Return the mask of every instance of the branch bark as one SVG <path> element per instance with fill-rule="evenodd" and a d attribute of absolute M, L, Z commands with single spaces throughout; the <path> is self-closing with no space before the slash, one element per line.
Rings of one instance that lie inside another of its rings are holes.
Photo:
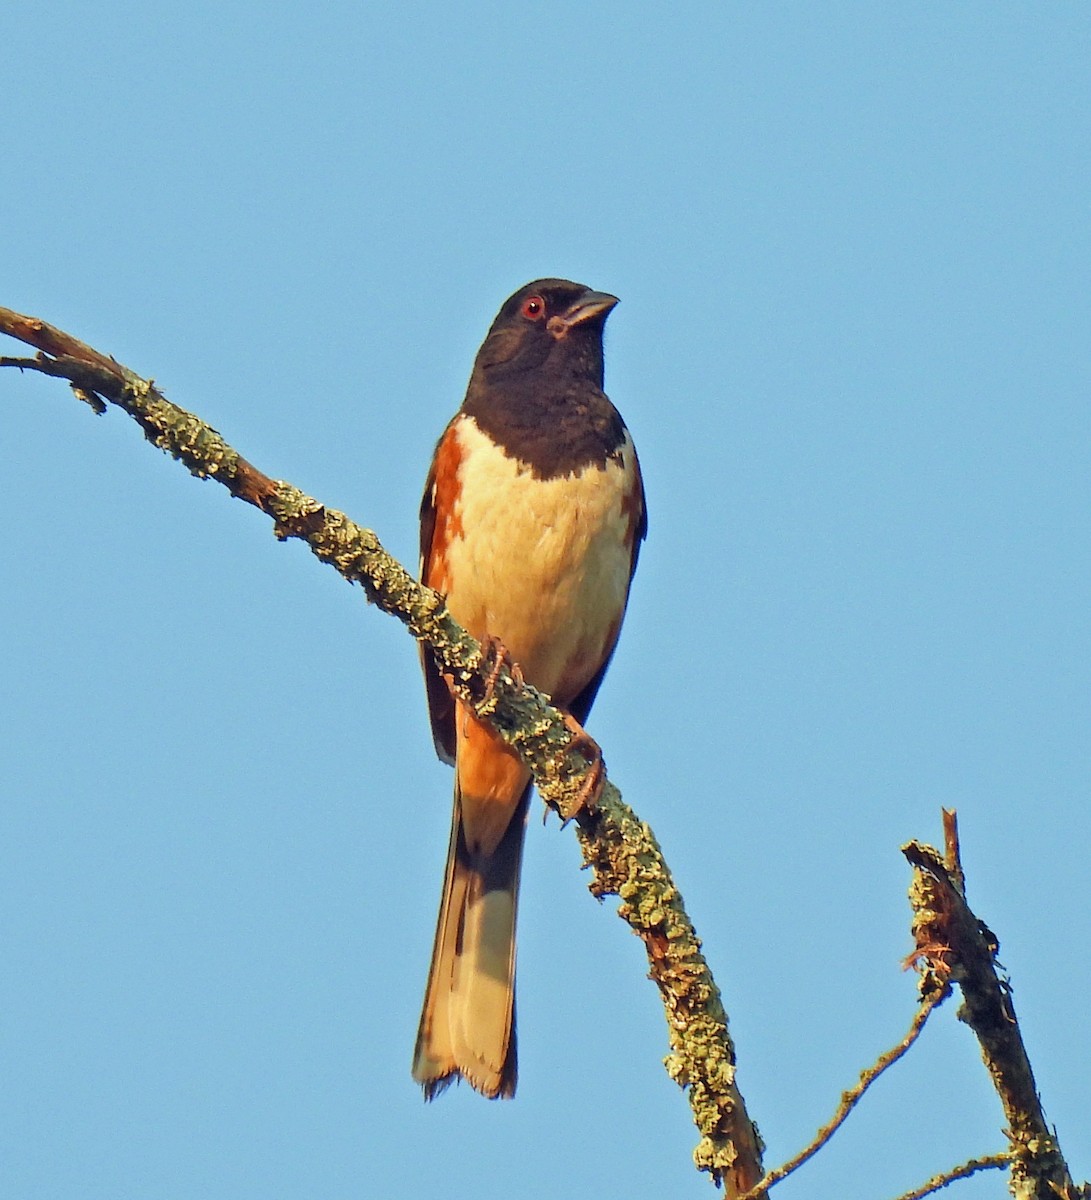
<path fill-rule="evenodd" d="M 948 976 L 961 987 L 964 1003 L 958 1015 L 976 1033 L 987 1069 L 1004 1108 L 1011 1156 L 1011 1195 L 1019 1200 L 1091 1200 L 1091 1188 L 1074 1184 L 1055 1133 L 1047 1126 L 1029 1060 L 1017 1022 L 1010 984 L 997 972 L 998 939 L 967 905 L 955 813 L 944 811 L 945 853 L 914 840 L 901 848 L 915 870 L 910 892 L 917 957 L 930 966 L 922 979 L 922 988 L 935 987 L 937 978 Z"/>
<path fill-rule="evenodd" d="M 1 357 L 0 366 L 32 370 L 68 381 L 77 397 L 103 413 L 106 401 L 124 410 L 141 426 L 148 440 L 183 463 L 195 476 L 218 480 L 232 494 L 271 516 L 278 539 L 298 538 L 349 581 L 361 584 L 371 602 L 402 621 L 417 640 L 427 644 L 460 697 L 472 704 L 531 767 L 540 796 L 565 819 L 575 819 L 584 860 L 593 869 L 592 894 L 620 896 L 619 914 L 645 943 L 651 973 L 665 1007 L 671 1051 L 665 1062 L 669 1074 L 687 1093 L 701 1139 L 694 1153 L 695 1165 L 736 1198 L 761 1180 L 761 1140 L 735 1083 L 735 1056 L 721 997 L 652 831 L 623 802 L 617 788 L 606 779 L 595 807 L 580 807 L 581 790 L 589 768 L 561 714 L 538 691 L 514 679 L 506 663 L 487 687 L 481 646 L 449 616 L 443 596 L 421 585 L 383 549 L 376 535 L 286 483 L 268 478 L 198 417 L 170 403 L 154 385 L 102 353 L 41 320 L 0 307 L 0 331 L 36 348 L 38 354 L 30 358 Z"/>

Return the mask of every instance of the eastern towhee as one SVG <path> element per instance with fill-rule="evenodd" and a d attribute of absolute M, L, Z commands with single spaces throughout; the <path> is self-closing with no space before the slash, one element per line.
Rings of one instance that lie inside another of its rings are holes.
<path fill-rule="evenodd" d="M 524 286 L 504 303 L 478 353 L 464 403 L 438 442 L 421 505 L 422 582 L 445 594 L 449 611 L 475 638 L 499 642 L 525 677 L 581 725 L 585 721 L 616 645 L 646 523 L 644 494 L 635 449 L 621 417 L 603 391 L 603 326 L 617 298 L 562 279 L 544 279 Z M 413 1074 L 429 1100 L 460 1076 L 487 1097 L 514 1095 L 517 1074 L 514 986 L 516 908 L 531 775 L 519 758 L 450 691 L 426 650 L 423 663 L 436 750 L 456 771 L 451 837 L 433 954 L 414 1057 Z"/>

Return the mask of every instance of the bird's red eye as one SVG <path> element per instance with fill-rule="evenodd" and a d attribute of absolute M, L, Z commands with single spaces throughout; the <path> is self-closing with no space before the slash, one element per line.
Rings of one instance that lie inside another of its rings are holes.
<path fill-rule="evenodd" d="M 521 310 L 522 315 L 529 320 L 539 320 L 544 316 L 546 308 L 544 300 L 541 296 L 534 295 L 524 301 Z"/>

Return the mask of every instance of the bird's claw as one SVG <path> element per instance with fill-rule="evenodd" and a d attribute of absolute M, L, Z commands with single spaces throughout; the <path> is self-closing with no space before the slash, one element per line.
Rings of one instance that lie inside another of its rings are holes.
<path fill-rule="evenodd" d="M 479 712 L 484 710 L 494 699 L 496 686 L 506 665 L 515 685 L 522 688 L 524 679 L 521 667 L 513 659 L 501 640 L 496 636 L 488 635 L 482 641 L 482 668 L 488 670 L 483 679 L 483 696 L 477 707 Z"/>
<path fill-rule="evenodd" d="M 574 804 L 565 820 L 572 819 L 592 810 L 599 800 L 605 781 L 605 770 L 603 754 L 600 746 L 570 713 L 564 713 L 565 725 L 573 735 L 573 739 L 568 748 L 569 751 L 575 750 L 586 759 L 589 765 Z"/>

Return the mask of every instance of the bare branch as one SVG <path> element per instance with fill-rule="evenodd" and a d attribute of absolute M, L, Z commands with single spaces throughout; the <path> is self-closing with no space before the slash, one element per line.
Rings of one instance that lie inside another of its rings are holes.
<path fill-rule="evenodd" d="M 517 751 L 533 772 L 539 794 L 565 818 L 575 818 L 584 859 L 593 869 L 592 893 L 620 896 L 619 914 L 642 939 L 666 1012 L 671 1050 L 666 1062 L 669 1074 L 686 1090 L 701 1139 L 693 1158 L 733 1198 L 753 1187 L 761 1172 L 761 1142 L 735 1083 L 735 1057 L 721 998 L 679 894 L 650 829 L 624 805 L 616 788 L 607 781 L 594 808 L 580 806 L 588 766 L 561 714 L 537 691 L 514 678 L 506 663 L 498 673 L 484 659 L 481 646 L 452 619 L 441 595 L 421 585 L 383 549 L 375 534 L 283 482 L 273 480 L 249 463 L 211 427 L 168 401 L 153 383 L 62 331 L 39 320 L 0 307 L 0 330 L 38 349 L 35 359 L 0 358 L 0 364 L 67 379 L 78 396 L 101 411 L 106 400 L 132 415 L 150 441 L 183 463 L 196 476 L 218 480 L 234 495 L 272 517 L 277 538 L 299 538 L 346 579 L 361 584 L 371 601 L 406 624 L 415 638 L 426 643 L 457 692 Z"/>
<path fill-rule="evenodd" d="M 971 1160 L 947 1171 L 934 1176 L 918 1187 L 895 1198 L 895 1200 L 921 1200 L 925 1197 L 938 1191 L 952 1183 L 984 1170 L 1008 1167 L 1012 1161 L 1012 1156 L 1006 1152 Z"/>
<path fill-rule="evenodd" d="M 918 956 L 959 985 L 965 1001 L 958 1014 L 976 1033 L 987 1069 L 1003 1105 L 1012 1159 L 1011 1192 L 1019 1200 L 1052 1200 L 1091 1197 L 1091 1188 L 1075 1186 L 1054 1132 L 1046 1124 L 1029 1059 L 1018 1026 L 1009 983 L 997 973 L 998 940 L 968 907 L 960 861 L 955 813 L 944 813 L 945 854 L 914 840 L 901 849 L 915 869 L 909 895 L 913 911 L 912 925 Z"/>
<path fill-rule="evenodd" d="M 820 1128 L 812 1142 L 786 1163 L 768 1172 L 752 1190 L 738 1200 L 753 1200 L 798 1169 L 825 1145 L 844 1122 L 868 1089 L 884 1072 L 904 1055 L 919 1037 L 930 1014 L 947 997 L 948 989 L 940 988 L 922 1001 L 906 1035 L 899 1043 L 882 1054 L 873 1065 L 861 1072 L 858 1082 L 842 1094 L 841 1102 L 830 1121 Z"/>

